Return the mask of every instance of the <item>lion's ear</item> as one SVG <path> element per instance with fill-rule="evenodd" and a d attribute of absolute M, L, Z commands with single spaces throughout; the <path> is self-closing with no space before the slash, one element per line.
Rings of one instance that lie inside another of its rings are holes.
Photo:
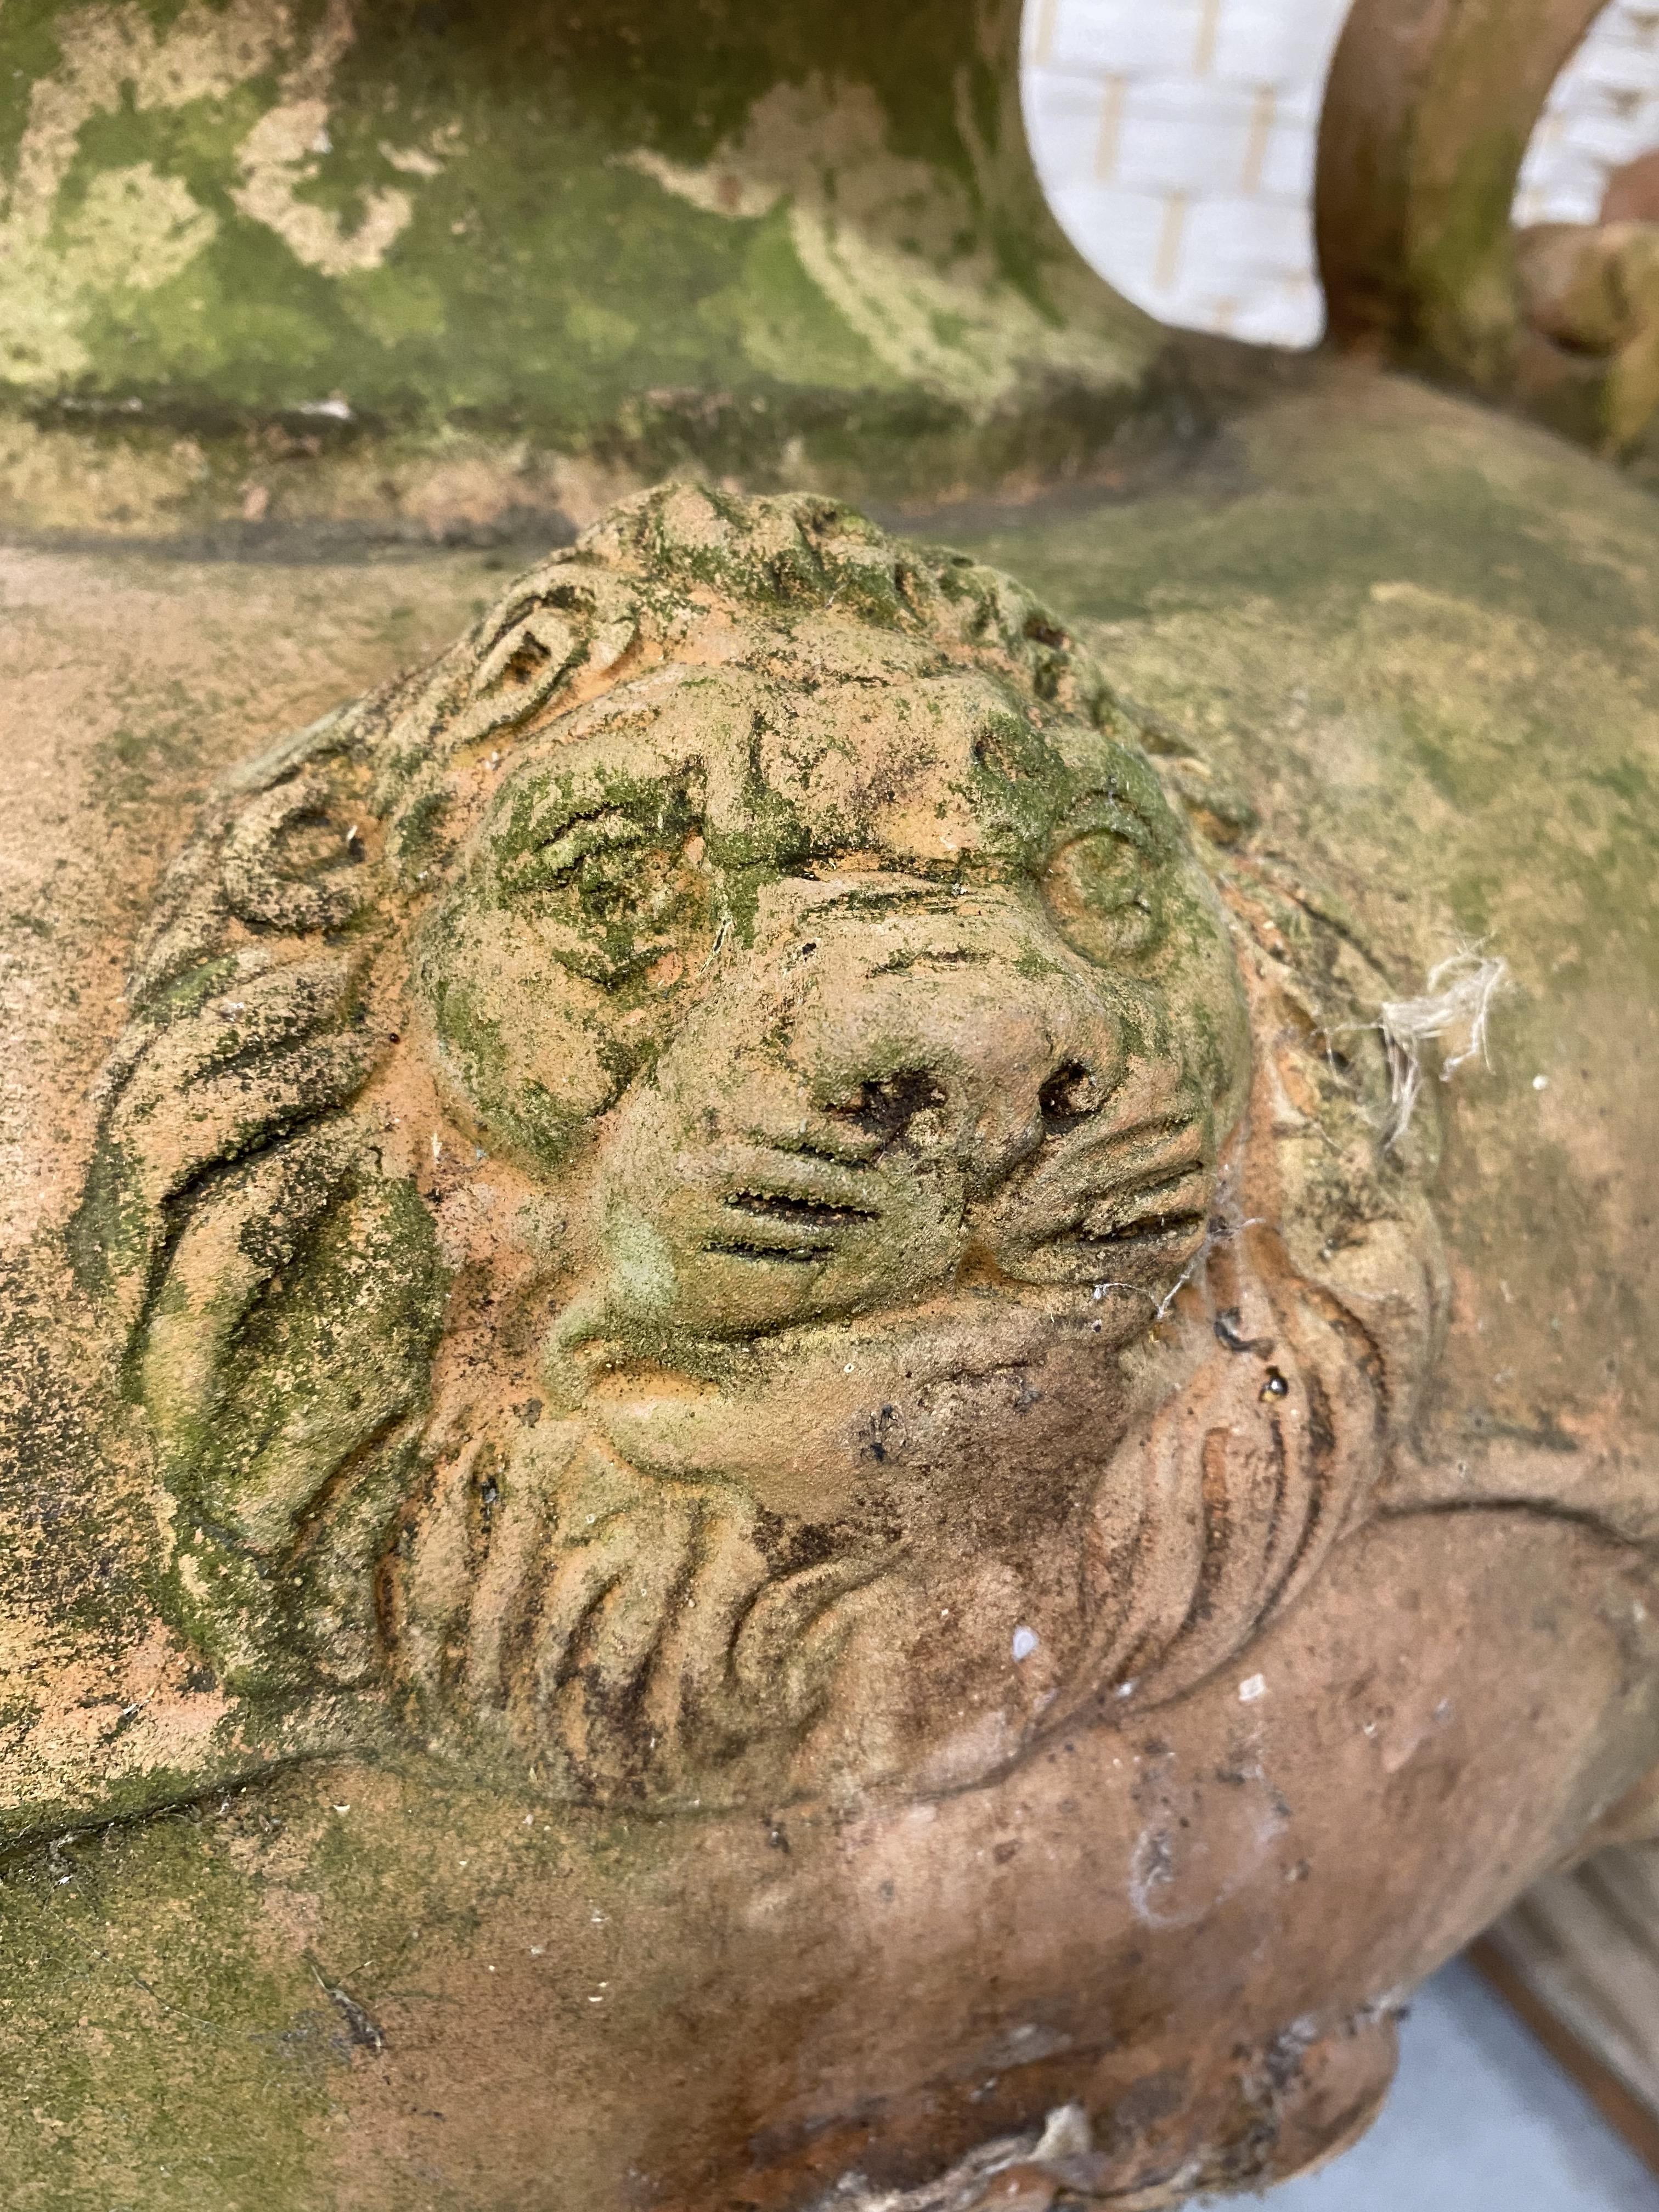
<path fill-rule="evenodd" d="M 105 1075 L 106 1108 L 83 1199 L 70 1230 L 71 1247 L 81 1277 L 110 1295 L 127 1327 L 137 1322 L 153 1282 L 155 1269 L 192 1189 L 228 1162 L 248 1156 L 295 1124 L 312 1121 L 348 1100 L 367 1076 L 383 1045 L 360 1019 L 361 962 L 332 949 L 275 962 L 263 947 L 252 947 L 199 969 L 175 986 L 166 1002 L 129 1026 Z"/>
<path fill-rule="evenodd" d="M 527 574 L 453 654 L 447 656 L 415 706 L 414 722 L 441 720 L 446 756 L 511 732 L 590 672 L 603 675 L 634 645 L 639 631 L 636 595 L 623 580 L 582 564 L 566 553 L 557 555 Z"/>
<path fill-rule="evenodd" d="M 248 1662 L 263 1640 L 256 1619 L 268 1589 L 282 1610 L 298 1579 L 313 1589 L 309 1611 L 337 1612 L 340 1592 L 366 1584 L 400 1490 L 399 1430 L 423 1401 L 443 1294 L 433 1224 L 412 1184 L 387 1176 L 355 1133 L 337 1127 L 301 1136 L 224 1175 L 194 1201 L 134 1344 L 135 1382 L 153 1431 L 161 1476 L 179 1505 L 174 1526 L 181 1594 L 204 1649 Z M 327 1656 L 336 1674 L 356 1672 L 363 1655 L 344 1650 Z M 349 1644 L 370 1635 L 367 1614 L 361 1623 L 338 1623 Z"/>
<path fill-rule="evenodd" d="M 228 1177 L 196 1206 L 177 1243 L 143 1334 L 137 1375 L 170 1487 L 252 1552 L 273 1556 L 293 1544 L 298 1522 L 333 1478 L 410 1408 L 421 1393 L 438 1322 L 439 1273 L 432 1222 L 412 1185 L 387 1176 L 349 1131 L 325 1131 L 292 1140 Z"/>

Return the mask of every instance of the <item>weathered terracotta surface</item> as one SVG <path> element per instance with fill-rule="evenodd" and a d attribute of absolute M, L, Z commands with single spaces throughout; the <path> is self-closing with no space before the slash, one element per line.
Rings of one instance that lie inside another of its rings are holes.
<path fill-rule="evenodd" d="M 1202 471 L 1160 500 L 978 530 L 1061 614 L 991 569 L 891 541 L 831 501 L 665 490 L 503 589 L 473 558 L 325 576 L 8 556 L 25 611 L 20 744 L 48 728 L 59 751 L 5 828 L 19 1011 L 9 1174 L 14 1559 L 5 1601 L 4 2134 L 20 2206 L 268 2207 L 808 2206 L 962 2172 L 939 2204 L 1019 2187 L 1150 2205 L 1292 2169 L 1362 2126 L 1387 2080 L 1403 1993 L 1634 1790 L 1659 1756 L 1650 1249 L 1655 523 L 1650 502 L 1542 437 L 1379 379 L 1319 378 L 1239 421 Z M 1487 1066 L 1428 1044 L 1409 1125 L 1379 1022 L 1444 960 L 1503 959 Z M 176 681 L 177 754 L 134 758 Z M 463 641 L 428 669 L 392 673 L 471 617 Z"/>
<path fill-rule="evenodd" d="M 1595 363 L 1600 373 L 1599 441 L 1612 456 L 1638 453 L 1659 410 L 1659 221 L 1536 225 L 1517 237 L 1517 262 L 1522 305 L 1532 329 L 1562 349 Z"/>
<path fill-rule="evenodd" d="M 1104 470 L 1116 434 L 1170 411 L 1158 369 L 1169 335 L 1096 277 L 1049 214 L 1025 147 L 1018 86 L 1019 0 L 805 0 L 758 13 L 744 0 L 614 0 L 585 11 L 556 0 L 497 0 L 488 9 L 399 0 L 34 0 L 0 25 L 0 506 L 12 527 L 270 550 L 325 532 L 336 544 L 570 535 L 621 492 L 687 465 L 753 487 L 805 484 L 884 500 Z"/>

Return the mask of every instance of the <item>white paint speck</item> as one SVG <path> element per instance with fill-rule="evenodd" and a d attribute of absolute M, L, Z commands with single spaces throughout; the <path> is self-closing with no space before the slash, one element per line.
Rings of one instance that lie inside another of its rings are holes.
<path fill-rule="evenodd" d="M 1012 1657 L 1016 1662 L 1022 1662 L 1032 1654 L 1038 1647 L 1039 1638 L 1035 1631 L 1026 1626 L 1022 1625 L 1015 1628 L 1012 1641 Z"/>
<path fill-rule="evenodd" d="M 1266 1695 L 1267 1686 L 1263 1674 L 1256 1674 L 1241 1681 L 1238 1686 L 1238 1700 L 1243 1703 L 1255 1702 Z"/>

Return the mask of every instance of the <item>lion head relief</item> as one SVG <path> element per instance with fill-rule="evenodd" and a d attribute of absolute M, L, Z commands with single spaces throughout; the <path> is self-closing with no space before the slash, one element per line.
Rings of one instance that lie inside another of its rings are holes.
<path fill-rule="evenodd" d="M 166 1607 L 209 1665 L 245 1697 L 361 1698 L 475 1756 L 497 1746 L 565 1796 L 707 1803 L 880 1786 L 939 1790 L 992 1773 L 1053 1724 L 1179 1695 L 1241 1650 L 1363 1514 L 1431 1358 L 1441 1292 L 1420 1153 L 1384 1146 L 1386 1068 L 1365 1011 L 1384 988 L 1346 937 L 1220 826 L 1190 760 L 1170 759 L 1059 624 L 1009 580 L 958 555 L 902 545 L 834 501 L 669 487 L 627 502 L 524 577 L 442 661 L 279 744 L 230 781 L 168 880 L 133 978 L 133 1020 L 107 1071 L 102 1139 L 75 1232 L 82 1266 L 117 1314 L 169 1505 Z"/>

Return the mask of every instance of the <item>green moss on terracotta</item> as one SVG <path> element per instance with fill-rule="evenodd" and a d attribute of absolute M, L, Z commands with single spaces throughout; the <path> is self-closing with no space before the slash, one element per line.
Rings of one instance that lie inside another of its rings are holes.
<path fill-rule="evenodd" d="M 1587 1421 L 1607 1389 L 1649 1393 L 1640 1308 L 1654 1293 L 1650 1250 L 1620 1217 L 1615 1190 L 1591 1160 L 1569 1164 L 1564 1134 L 1593 1095 L 1615 1116 L 1638 1115 L 1656 1048 L 1651 1007 L 1659 989 L 1659 928 L 1650 888 L 1656 817 L 1650 741 L 1659 699 L 1652 600 L 1659 538 L 1655 501 L 1536 430 L 1510 426 L 1412 386 L 1350 372 L 1244 416 L 1208 476 L 1171 495 L 1077 520 L 1060 516 L 975 539 L 976 549 L 1030 576 L 1066 610 L 1083 617 L 1129 691 L 1175 727 L 1290 841 L 1330 855 L 1322 872 L 1382 950 L 1396 988 L 1407 991 L 1462 941 L 1507 958 L 1517 982 L 1495 1021 L 1492 1069 L 1461 1074 L 1445 1219 L 1459 1261 L 1511 1251 L 1516 1301 L 1482 1313 L 1485 1382 L 1454 1420 L 1499 1419 L 1529 1433 L 1552 1419 Z M 1577 1286 L 1541 1362 L 1517 1349 L 1553 1282 Z"/>
<path fill-rule="evenodd" d="M 317 2203 L 332 2077 L 350 2063 L 342 2020 L 298 1957 L 273 1958 L 258 1928 L 257 1896 L 240 1869 L 205 1850 L 202 1820 L 185 1812 L 132 1832 L 118 1828 L 4 1865 L 0 1873 L 0 1951 L 6 1961 L 0 2008 L 0 2043 L 14 2094 L 0 2122 L 0 2149 L 9 2203 L 22 2212 L 86 2212 L 113 2203 L 140 2212 L 169 2212 L 198 2197 L 232 2212 L 298 2212 Z"/>
<path fill-rule="evenodd" d="M 1048 216 L 1025 156 L 1012 69 L 1018 11 L 1010 0 L 889 12 L 816 5 L 768 23 L 708 0 L 681 18 L 639 3 L 586 23 L 541 0 L 477 14 L 312 0 L 283 15 L 248 0 L 123 0 L 113 9 L 33 0 L 5 36 L 16 63 L 0 129 L 10 315 L 0 371 L 13 410 L 10 519 L 52 527 L 38 473 L 78 437 L 115 447 L 134 510 L 115 527 L 196 527 L 244 507 L 253 522 L 317 514 L 418 530 L 422 503 L 447 505 L 447 522 L 587 504 L 598 486 L 690 464 L 760 481 L 824 479 L 915 491 L 1085 460 L 1133 408 L 1159 343 L 1155 329 L 1091 276 Z"/>

